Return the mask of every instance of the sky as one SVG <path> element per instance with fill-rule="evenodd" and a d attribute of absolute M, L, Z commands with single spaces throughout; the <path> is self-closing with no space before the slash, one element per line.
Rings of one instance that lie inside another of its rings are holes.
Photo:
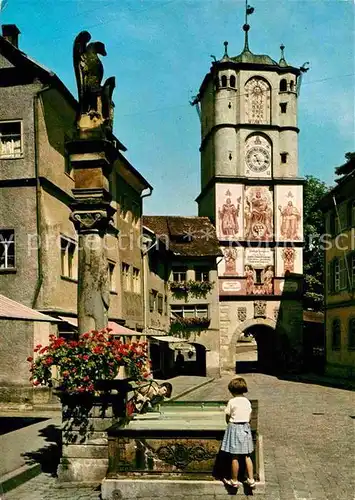
<path fill-rule="evenodd" d="M 197 215 L 196 199 L 200 191 L 200 126 L 196 109 L 188 103 L 198 91 L 204 77 L 209 71 L 213 55 L 219 59 L 223 56 L 225 39 L 229 42 L 228 51 L 230 56 L 238 55 L 243 49 L 245 0 L 8 0 L 6 8 L 0 13 L 0 23 L 17 25 L 21 32 L 20 49 L 57 74 L 76 97 L 76 88 L 72 62 L 72 46 L 75 36 L 83 29 L 90 31 L 93 40 L 105 42 L 107 56 L 103 58 L 105 77 L 116 76 L 114 133 L 127 148 L 125 156 L 154 188 L 153 194 L 143 202 L 145 214 Z M 344 162 L 344 153 L 355 150 L 355 26 L 355 3 L 351 0 L 249 0 L 255 10 L 250 19 L 249 46 L 254 54 L 266 54 L 279 61 L 281 43 L 285 44 L 285 57 L 289 64 L 299 67 L 308 60 L 311 69 L 304 76 L 298 104 L 299 114 L 299 175 L 314 175 L 330 185 L 334 183 L 334 168 Z"/>

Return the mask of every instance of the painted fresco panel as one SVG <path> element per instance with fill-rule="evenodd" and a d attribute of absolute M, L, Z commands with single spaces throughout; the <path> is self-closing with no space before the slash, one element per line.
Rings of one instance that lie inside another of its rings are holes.
<path fill-rule="evenodd" d="M 266 186 L 252 186 L 248 187 L 245 187 L 244 202 L 244 239 L 252 241 L 271 241 L 273 238 L 273 194 L 270 188 Z"/>
<path fill-rule="evenodd" d="M 275 188 L 276 232 L 276 239 L 280 241 L 303 241 L 303 193 L 302 186 L 294 186 L 280 185 Z"/>
<path fill-rule="evenodd" d="M 244 265 L 244 274 L 246 281 L 246 295 L 273 295 L 274 263 L 274 253 L 272 249 L 266 248 L 245 248 Z"/>
<path fill-rule="evenodd" d="M 302 274 L 303 270 L 303 248 L 285 247 L 277 247 L 276 266 L 277 276 L 280 277 L 284 276 L 287 271 L 291 273 L 297 273 Z"/>
<path fill-rule="evenodd" d="M 226 246 L 228 247 L 220 247 L 224 257 L 222 258 L 218 257 L 218 276 L 222 277 L 227 276 L 243 276 L 243 249 L 239 247 Z"/>
<path fill-rule="evenodd" d="M 226 240 L 235 241 L 241 238 L 243 233 L 242 218 L 242 206 L 243 187 L 239 184 L 216 184 L 216 225 L 217 237 L 221 240 Z"/>

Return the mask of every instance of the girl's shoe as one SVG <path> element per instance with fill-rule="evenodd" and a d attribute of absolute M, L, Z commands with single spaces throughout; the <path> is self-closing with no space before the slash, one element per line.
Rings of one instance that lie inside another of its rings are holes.
<path fill-rule="evenodd" d="M 242 486 L 242 483 L 238 482 L 240 481 L 235 481 L 231 479 L 223 479 L 224 484 L 225 484 L 234 488 L 238 488 L 238 487 Z"/>
<path fill-rule="evenodd" d="M 247 478 L 245 482 L 249 487 L 249 488 L 254 489 L 256 486 L 256 481 L 253 479 Z"/>

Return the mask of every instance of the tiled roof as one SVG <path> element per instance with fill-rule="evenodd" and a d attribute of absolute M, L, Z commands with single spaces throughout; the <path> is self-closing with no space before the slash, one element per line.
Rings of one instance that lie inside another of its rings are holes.
<path fill-rule="evenodd" d="M 132 336 L 141 335 L 141 333 L 130 329 L 124 326 L 112 321 L 108 321 L 108 327 L 112 330 L 111 334 L 115 335 L 128 336 Z M 77 318 L 69 317 L 59 316 L 60 319 L 64 321 L 77 328 L 78 326 L 78 320 Z"/>
<path fill-rule="evenodd" d="M 215 228 L 208 217 L 201 217 L 193 216 L 189 217 L 175 216 L 143 216 L 143 225 L 154 232 L 157 237 L 167 244 L 169 250 L 176 255 L 187 256 L 222 256 L 217 237 Z"/>
<path fill-rule="evenodd" d="M 0 318 L 17 319 L 38 321 L 55 322 L 59 322 L 60 320 L 41 313 L 35 310 L 23 305 L 4 296 L 0 294 Z"/>

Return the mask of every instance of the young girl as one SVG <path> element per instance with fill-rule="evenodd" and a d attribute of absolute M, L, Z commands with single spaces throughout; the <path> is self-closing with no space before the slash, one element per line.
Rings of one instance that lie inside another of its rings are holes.
<path fill-rule="evenodd" d="M 222 442 L 221 450 L 232 455 L 231 475 L 231 479 L 224 479 L 224 484 L 237 488 L 242 485 L 238 480 L 239 464 L 239 460 L 244 458 L 248 477 L 245 482 L 251 488 L 255 488 L 256 484 L 253 473 L 253 464 L 250 455 L 254 450 L 250 425 L 251 409 L 251 405 L 249 400 L 243 395 L 248 391 L 246 381 L 242 378 L 234 378 L 229 382 L 228 389 L 233 397 L 229 400 L 225 410 L 227 426 Z"/>

